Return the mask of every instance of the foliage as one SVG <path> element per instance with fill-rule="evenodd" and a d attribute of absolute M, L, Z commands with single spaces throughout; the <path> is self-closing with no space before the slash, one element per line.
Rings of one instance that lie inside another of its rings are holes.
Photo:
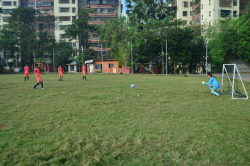
<path fill-rule="evenodd" d="M 74 58 L 71 56 L 74 54 L 74 50 L 72 48 L 69 43 L 68 43 L 63 40 L 55 44 L 55 66 L 58 67 L 61 65 L 64 71 L 66 71 L 66 64 L 68 64 L 72 62 Z"/>
<path fill-rule="evenodd" d="M 119 60 L 119 64 L 123 66 L 128 66 L 130 63 L 131 45 L 131 41 L 133 44 L 133 38 L 135 34 L 135 30 L 133 26 L 129 26 L 127 21 L 125 17 L 122 17 L 117 20 L 113 19 L 108 20 L 105 24 L 100 30 L 99 33 L 99 37 L 102 41 L 102 42 L 111 47 L 110 53 L 114 59 L 118 59 Z"/>
<path fill-rule="evenodd" d="M 98 27 L 92 23 L 91 22 L 94 18 L 92 17 L 94 13 L 94 9 L 86 8 L 88 9 L 82 9 L 78 10 L 77 17 L 77 18 L 73 20 L 71 25 L 67 29 L 65 32 L 67 33 L 71 40 L 74 39 L 78 39 L 81 48 L 82 45 L 86 50 L 88 47 L 88 39 L 90 34 L 95 32 L 96 30 L 97 32 Z"/>
<path fill-rule="evenodd" d="M 0 31 L 1 35 L 1 43 L 3 43 L 2 48 L 3 46 L 10 55 L 14 56 L 14 51 L 21 55 L 21 68 L 27 63 L 32 64 L 33 62 L 33 51 L 36 58 L 42 58 L 46 54 L 50 54 L 52 47 L 51 47 L 55 41 L 54 36 L 49 33 L 50 29 L 54 29 L 54 17 L 50 15 L 42 14 L 34 9 L 28 8 L 19 7 L 11 12 L 11 16 L 8 20 L 8 24 Z"/>

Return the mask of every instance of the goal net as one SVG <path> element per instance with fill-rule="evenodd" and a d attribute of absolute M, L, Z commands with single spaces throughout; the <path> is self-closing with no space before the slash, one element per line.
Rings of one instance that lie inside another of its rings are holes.
<path fill-rule="evenodd" d="M 232 99 L 248 99 L 248 95 L 243 82 L 241 76 L 237 67 L 235 64 L 223 64 L 222 76 L 221 93 L 229 93 L 232 95 Z"/>

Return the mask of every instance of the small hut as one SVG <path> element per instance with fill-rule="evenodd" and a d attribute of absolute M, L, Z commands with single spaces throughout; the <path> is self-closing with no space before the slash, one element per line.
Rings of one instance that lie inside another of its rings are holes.
<path fill-rule="evenodd" d="M 76 73 L 77 71 L 77 63 L 78 62 L 74 61 L 73 62 L 69 64 L 65 64 L 68 65 L 68 73 Z"/>

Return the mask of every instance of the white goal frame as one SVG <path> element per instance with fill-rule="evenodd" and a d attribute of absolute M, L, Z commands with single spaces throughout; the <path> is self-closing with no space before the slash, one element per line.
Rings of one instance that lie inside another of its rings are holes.
<path fill-rule="evenodd" d="M 237 67 L 236 64 L 223 64 L 222 74 L 222 78 L 221 93 L 226 93 L 228 92 L 223 92 L 223 85 L 224 73 L 225 73 L 230 83 L 232 88 L 232 92 L 229 93 L 232 93 L 232 99 L 245 99 L 249 99 L 248 95 L 243 82 L 241 76 Z M 240 94 L 236 93 L 234 89 L 235 81 L 235 75 L 236 71 L 238 75 L 243 87 L 244 91 L 246 95 L 246 98 L 235 98 L 234 95 L 234 94 L 240 96 Z M 233 81 L 231 81 L 227 71 L 226 66 L 233 66 Z"/>

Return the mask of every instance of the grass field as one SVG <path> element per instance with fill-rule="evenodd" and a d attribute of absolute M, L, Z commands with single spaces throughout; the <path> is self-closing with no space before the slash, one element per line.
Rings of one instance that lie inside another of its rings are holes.
<path fill-rule="evenodd" d="M 14 74 L 10 75 L 0 75 L 0 127 L 0 165 L 125 165 L 201 165 L 250 165 L 250 105 L 249 100 L 232 100 L 230 94 L 225 94 L 219 97 L 210 94 L 209 88 L 200 83 L 204 81 L 208 82 L 208 78 L 202 77 L 164 76 L 142 75 L 103 75 L 99 74 L 87 75 L 87 81 L 81 81 L 81 74 L 65 74 L 63 82 L 58 82 L 58 74 L 51 74 L 41 75 L 44 81 L 45 90 L 41 90 L 40 84 L 36 90 L 31 88 L 37 83 L 34 75 L 30 74 L 30 82 L 23 82 L 23 74 Z M 135 84 L 135 89 L 130 88 L 130 84 Z M 248 92 L 250 92 L 250 85 L 246 85 Z"/>

